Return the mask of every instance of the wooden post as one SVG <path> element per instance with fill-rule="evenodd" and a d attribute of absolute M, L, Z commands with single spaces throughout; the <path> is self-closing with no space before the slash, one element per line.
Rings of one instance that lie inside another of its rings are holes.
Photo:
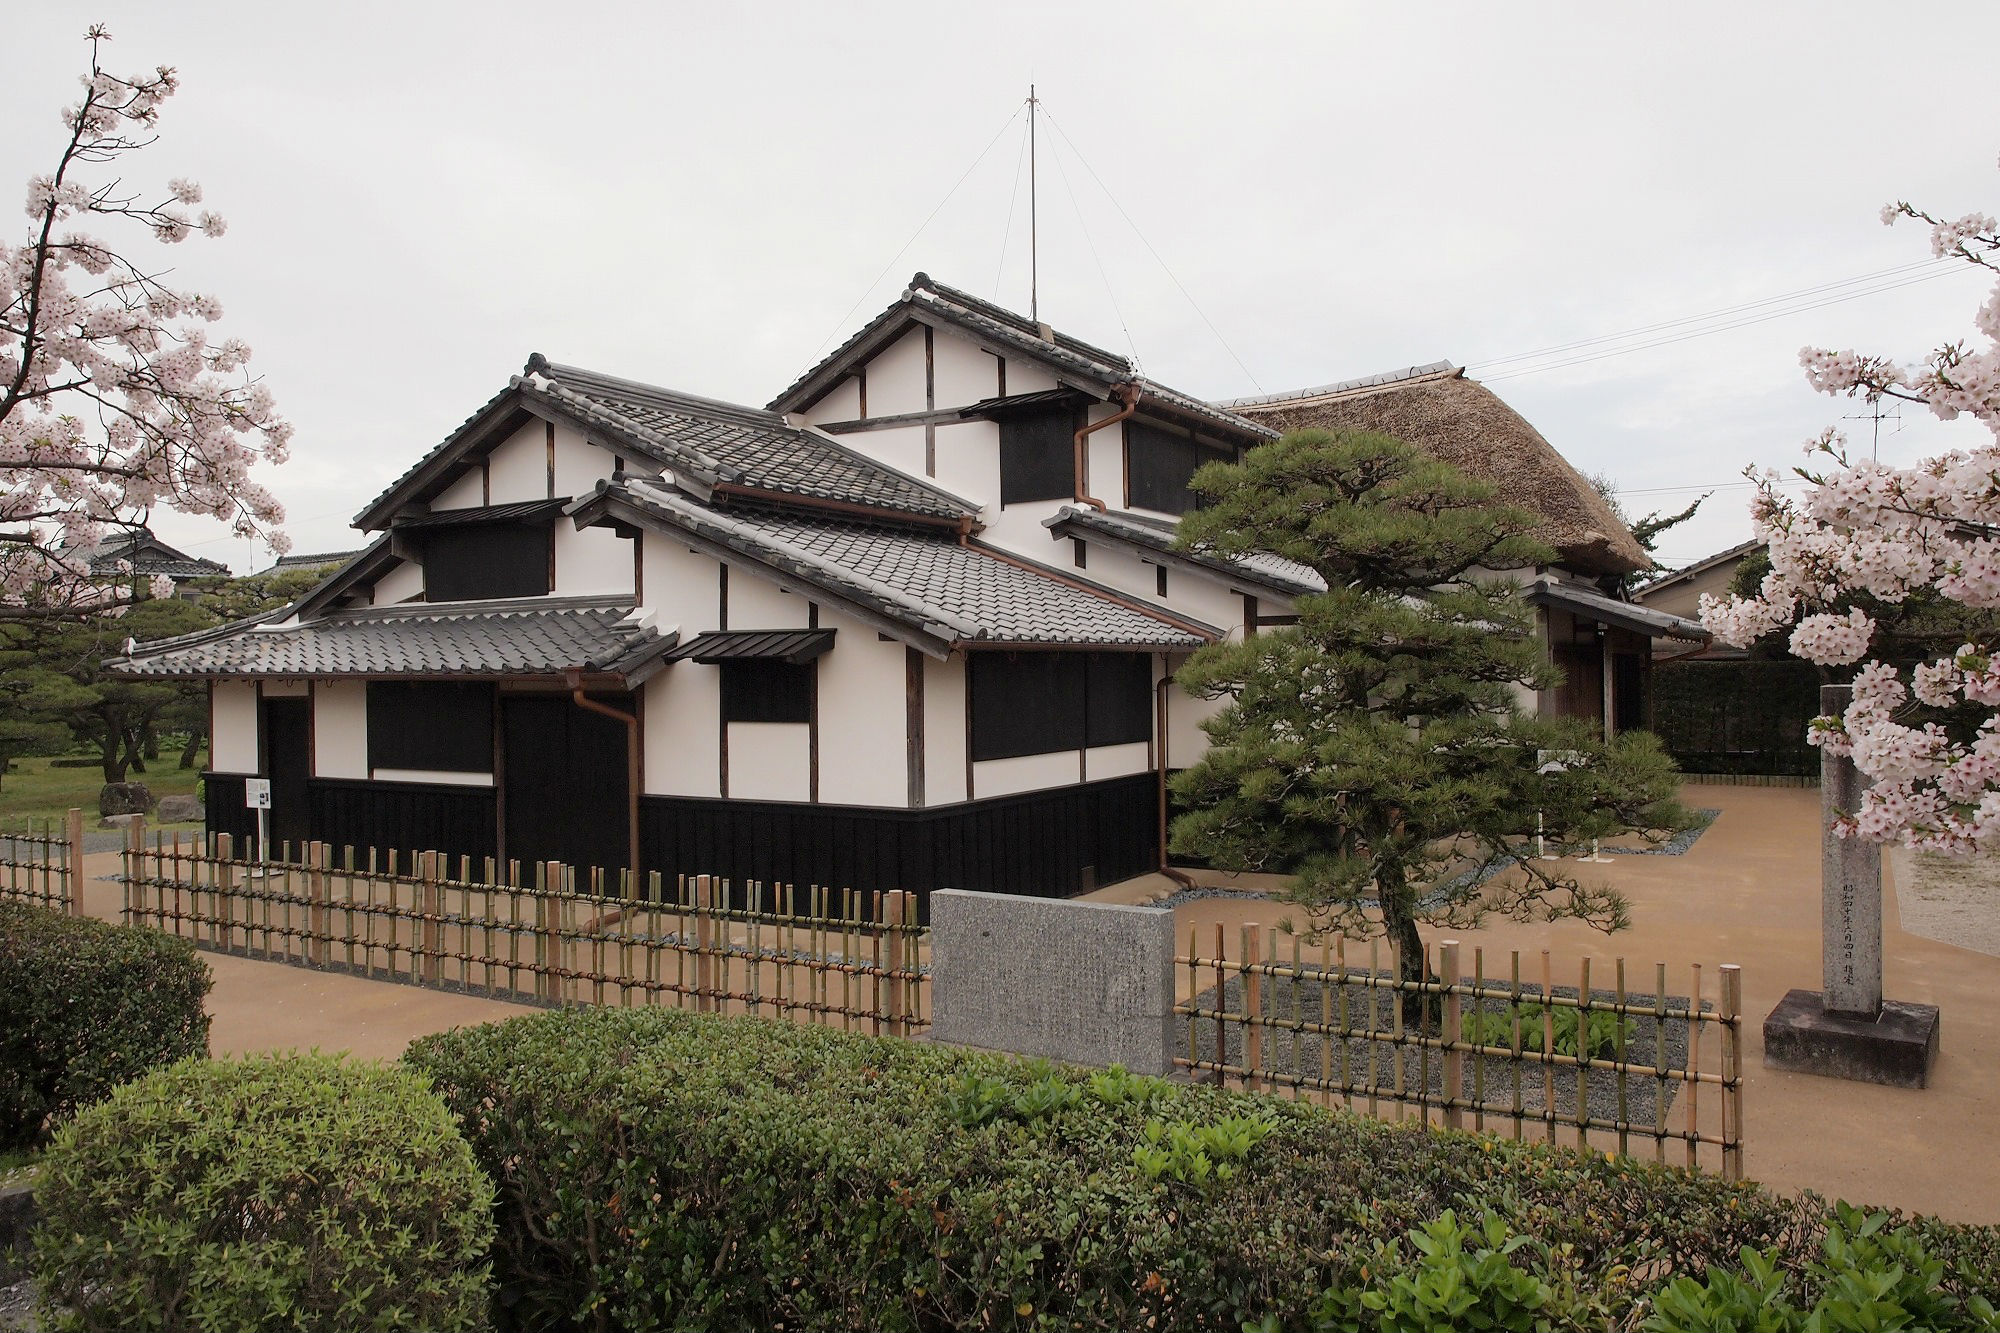
<path fill-rule="evenodd" d="M 306 845 L 308 906 L 304 955 L 309 966 L 326 967 L 331 960 L 328 860 L 331 847 L 327 843 L 315 841 Z"/>
<path fill-rule="evenodd" d="M 1442 1075 L 1445 1103 L 1443 1121 L 1445 1128 L 1463 1129 L 1463 1112 L 1459 1105 L 1463 1089 L 1463 1053 L 1459 1048 L 1462 1029 L 1462 998 L 1459 992 L 1459 941 L 1446 939 L 1440 943 L 1439 969 L 1443 986 L 1441 1028 L 1444 1050 Z"/>
<path fill-rule="evenodd" d="M 714 965 L 715 923 L 711 914 L 714 906 L 713 881 L 709 875 L 699 875 L 694 880 L 695 943 L 696 947 L 694 988 L 695 992 L 695 1007 L 698 1012 L 713 1012 L 716 1008 L 714 993 Z"/>
<path fill-rule="evenodd" d="M 422 978 L 428 985 L 441 985 L 443 977 L 443 936 L 442 887 L 440 881 L 444 873 L 439 852 L 429 851 L 419 856 L 419 909 L 422 917 L 421 944 L 423 955 Z"/>
<path fill-rule="evenodd" d="M 537 996 L 548 1003 L 560 1003 L 563 999 L 561 915 L 561 896 L 564 879 L 562 862 L 550 861 L 543 864 L 541 892 L 536 895 L 536 924 Z"/>
<path fill-rule="evenodd" d="M 210 921 L 211 943 L 217 943 L 226 903 L 233 900 L 235 891 L 235 864 L 232 858 L 234 849 L 232 835 L 222 834 L 217 838 L 219 860 L 211 880 L 211 900 Z M 193 896 L 194 911 L 199 915 L 199 894 Z"/>
<path fill-rule="evenodd" d="M 69 916 L 82 915 L 82 893 L 86 878 L 84 868 L 83 818 L 81 809 L 73 807 L 67 810 L 65 817 L 65 839 L 67 850 L 67 888 L 65 910 Z M 128 894 L 126 921 L 131 924 L 133 917 Z"/>
<path fill-rule="evenodd" d="M 907 1035 L 907 997 L 908 983 L 904 975 L 908 936 L 905 928 L 907 894 L 901 890 L 891 890 L 883 896 L 881 920 L 886 936 L 885 967 L 887 974 L 886 1020 L 888 1035 L 900 1037 Z"/>
<path fill-rule="evenodd" d="M 126 924 L 138 924 L 140 920 L 140 895 L 145 877 L 144 854 L 144 830 L 142 822 L 136 820 L 126 826 L 126 845 L 124 859 L 126 867 L 126 903 L 123 919 Z M 74 881 L 79 889 L 81 876 Z"/>
<path fill-rule="evenodd" d="M 1262 1030 L 1261 977 L 1256 968 L 1261 961 L 1260 926 L 1255 922 L 1242 927 L 1240 939 L 1243 963 L 1245 1024 L 1244 1045 L 1244 1087 L 1246 1091 L 1260 1091 L 1261 1083 L 1258 1074 L 1262 1066 Z"/>
<path fill-rule="evenodd" d="M 1740 1031 L 1742 1007 L 1740 969 L 1739 965 L 1725 964 L 1720 967 L 1720 1015 L 1724 1021 L 1722 1051 L 1723 1097 L 1722 1102 L 1723 1173 L 1725 1180 L 1736 1181 L 1744 1179 L 1742 1106 L 1741 1036 Z"/>

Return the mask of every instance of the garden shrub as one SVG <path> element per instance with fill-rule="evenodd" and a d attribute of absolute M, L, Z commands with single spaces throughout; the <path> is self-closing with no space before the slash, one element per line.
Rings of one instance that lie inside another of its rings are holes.
<path fill-rule="evenodd" d="M 1461 1019 L 1461 1040 L 1478 1045 L 1512 1048 L 1516 1018 L 1519 1022 L 1521 1051 L 1541 1054 L 1548 1039 L 1553 1038 L 1552 1053 L 1573 1058 L 1613 1059 L 1632 1046 L 1634 1025 L 1631 1020 L 1613 1012 L 1593 1010 L 1588 1013 L 1570 1006 L 1551 1007 L 1537 1003 L 1523 1003 L 1499 1010 L 1475 1008 L 1466 1012 Z"/>
<path fill-rule="evenodd" d="M 0 1151 L 34 1145 L 79 1108 L 99 1100 L 119 1084 L 159 1066 L 208 1051 L 209 1020 L 203 1006 L 212 978 L 191 944 L 144 928 L 119 926 L 20 904 L 0 904 L 0 1147 Z"/>
<path fill-rule="evenodd" d="M 395 1330 L 436 1333 L 486 1327 L 493 1192 L 451 1116 L 418 1071 L 316 1054 L 182 1062 L 126 1085 L 57 1132 L 46 1155 L 37 1193 L 42 1216 L 32 1257 L 47 1329 L 79 1333 L 130 1329 L 243 1333 L 278 1328 L 302 1331 Z"/>
<path fill-rule="evenodd" d="M 1487 1218 L 1534 1245 L 1502 1254 L 1556 1294 L 1552 1307 L 1597 1327 L 1631 1326 L 1660 1282 L 1733 1262 L 1741 1248 L 1819 1243 L 1821 1207 L 1664 1166 L 1377 1121 L 1275 1099 L 790 1024 L 647 1009 L 563 1010 L 419 1039 L 405 1058 L 432 1078 L 500 1190 L 494 1275 L 503 1328 L 1136 1329 L 1307 1328 L 1330 1291 L 1367 1290 L 1380 1248 L 1453 1216 L 1480 1219 L 1453 1262 L 1487 1265 Z M 1978 1253 L 1994 1235 L 1939 1227 Z"/>

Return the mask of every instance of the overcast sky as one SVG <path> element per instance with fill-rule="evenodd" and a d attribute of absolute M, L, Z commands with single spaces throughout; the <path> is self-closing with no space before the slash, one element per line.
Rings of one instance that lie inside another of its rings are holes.
<path fill-rule="evenodd" d="M 298 551 L 356 546 L 348 518 L 516 373 L 529 353 L 759 406 L 897 293 L 913 270 L 1026 309 L 1026 201 L 1019 108 L 1032 79 L 1049 111 L 1040 140 L 1041 313 L 1064 331 L 1137 355 L 1153 378 L 1205 397 L 1279 392 L 1442 358 L 1469 365 L 1582 469 L 1611 475 L 1634 513 L 1675 506 L 1720 484 L 1698 521 L 1668 534 L 1662 561 L 1680 564 L 1747 537 L 1745 464 L 1791 465 L 1803 440 L 1863 409 L 1807 390 L 1796 357 L 1806 342 L 1916 356 L 1943 338 L 1967 337 L 1984 286 L 1970 271 L 1911 269 L 1929 256 L 1920 228 L 1880 226 L 1879 206 L 1899 196 L 1952 215 L 2000 205 L 2000 122 L 1991 113 L 2000 6 L 1702 5 L 799 4 L 99 3 L 20 5 L 0 68 L 0 185 L 52 167 L 93 18 L 111 25 L 114 71 L 174 64 L 184 80 L 134 178 L 195 177 L 231 230 L 170 252 L 182 281 L 223 299 L 222 333 L 244 338 L 298 433 L 292 463 L 269 473 Z M 270 557 L 212 524 L 163 514 L 155 527 L 170 540 L 247 572 Z M 1882 456 L 1899 462 L 1987 437 L 1913 415 L 1884 425 Z M 1657 325 L 1652 333 L 1524 360 L 1500 359 Z M 913 245 L 901 247 L 964 177 Z"/>

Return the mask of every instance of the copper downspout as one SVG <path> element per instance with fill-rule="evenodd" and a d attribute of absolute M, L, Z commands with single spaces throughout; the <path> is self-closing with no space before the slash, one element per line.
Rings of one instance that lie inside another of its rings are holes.
<path fill-rule="evenodd" d="M 640 822 L 640 724 L 637 716 L 588 697 L 582 684 L 580 671 L 572 670 L 566 674 L 566 682 L 571 688 L 573 701 L 577 706 L 624 723 L 627 730 L 628 806 L 628 861 L 634 894 L 640 894 L 639 844 Z M 613 924 L 624 914 L 620 910 L 599 918 L 599 925 Z"/>
<path fill-rule="evenodd" d="M 1167 690 L 1172 685 L 1172 676 L 1166 672 L 1166 654 L 1161 654 L 1162 675 L 1156 686 L 1156 730 L 1158 750 L 1157 779 L 1159 873 L 1185 888 L 1196 888 L 1196 883 L 1191 876 L 1170 866 L 1168 856 L 1169 821 L 1168 816 L 1168 715 Z"/>
<path fill-rule="evenodd" d="M 1134 381 L 1113 386 L 1110 397 L 1122 405 L 1120 411 L 1100 421 L 1087 425 L 1075 432 L 1073 439 L 1074 502 L 1090 506 L 1101 512 L 1108 510 L 1106 503 L 1085 493 L 1088 483 L 1087 438 L 1095 432 L 1125 420 L 1135 413 L 1141 393 L 1140 386 Z"/>

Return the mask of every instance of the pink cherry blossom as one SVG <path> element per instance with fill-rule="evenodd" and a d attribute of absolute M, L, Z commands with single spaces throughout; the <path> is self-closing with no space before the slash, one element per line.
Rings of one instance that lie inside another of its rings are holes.
<path fill-rule="evenodd" d="M 54 170 L 31 178 L 25 199 L 30 233 L 19 247 L 0 242 L 0 480 L 0 620 L 107 610 L 128 594 L 90 578 L 87 555 L 108 534 L 136 526 L 159 508 L 223 520 L 237 535 L 262 537 L 275 551 L 287 550 L 281 505 L 250 473 L 257 464 L 284 462 L 293 428 L 279 416 L 268 388 L 247 372 L 251 348 L 238 338 L 212 340 L 208 327 L 223 315 L 216 297 L 167 286 L 157 259 L 131 257 L 104 239 L 57 223 L 129 229 L 167 243 L 225 234 L 227 223 L 214 211 L 186 212 L 204 199 L 200 185 L 181 177 L 169 180 L 164 197 L 150 202 L 131 186 L 137 164 L 126 160 L 150 144 L 161 106 L 178 86 L 171 68 L 121 78 L 99 64 L 108 33 L 100 25 L 89 30 L 90 70 L 82 79 L 83 100 L 62 112 L 66 139 Z"/>

